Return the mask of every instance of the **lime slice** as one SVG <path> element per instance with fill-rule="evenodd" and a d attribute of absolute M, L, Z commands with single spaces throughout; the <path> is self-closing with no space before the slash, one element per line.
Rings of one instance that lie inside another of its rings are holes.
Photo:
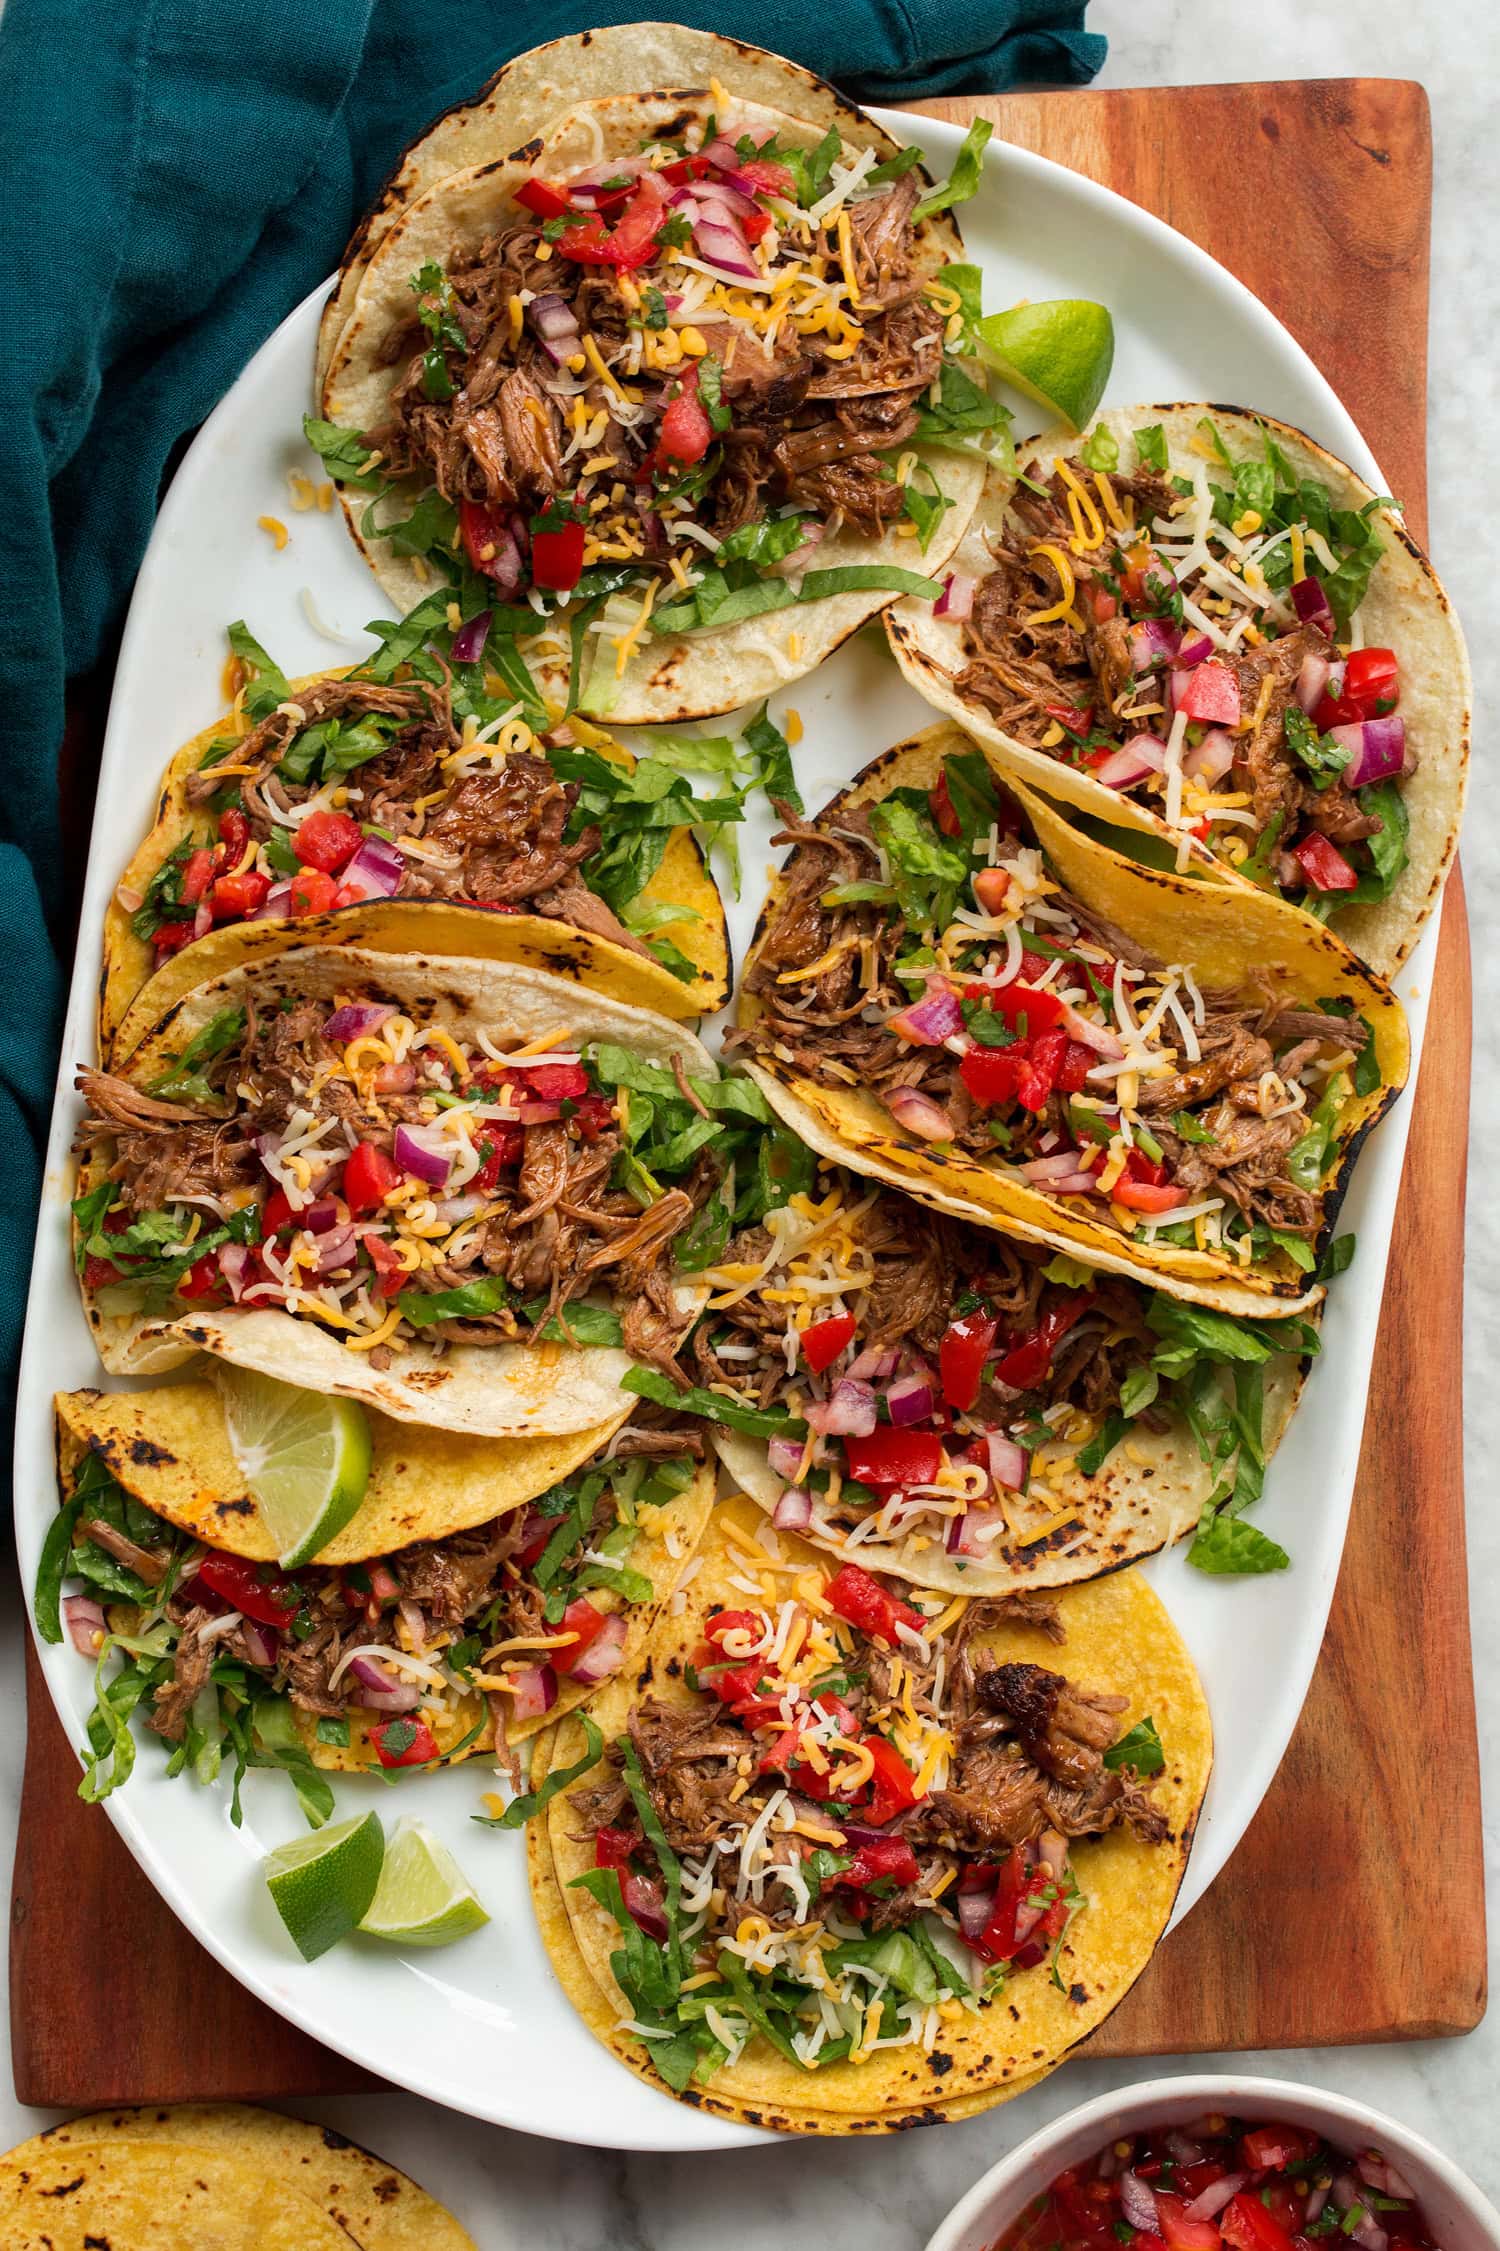
<path fill-rule="evenodd" d="M 264 1862 L 265 1881 L 290 1936 L 306 1960 L 313 1961 L 358 1926 L 376 1894 L 385 1853 L 383 1831 L 374 1811 L 274 1848 Z"/>
<path fill-rule="evenodd" d="M 1075 429 L 1082 430 L 1091 419 L 1103 395 L 1111 371 L 1114 353 L 1114 330 L 1109 310 L 1093 301 L 1061 300 L 1020 305 L 980 319 L 977 327 L 987 355 L 1005 380 L 1040 405 L 1056 412 Z"/>
<path fill-rule="evenodd" d="M 375 1896 L 359 1927 L 365 1934 L 403 1944 L 434 1947 L 447 1944 L 487 1924 L 489 1916 L 451 1853 L 421 1822 L 405 1819 L 398 1823 L 389 1843 Z"/>
<path fill-rule="evenodd" d="M 357 1401 L 309 1392 L 252 1371 L 229 1367 L 220 1372 L 230 1445 L 254 1496 L 283 1568 L 297 1567 L 313 1559 L 353 1517 L 365 1495 L 372 1461 L 369 1422 Z"/>

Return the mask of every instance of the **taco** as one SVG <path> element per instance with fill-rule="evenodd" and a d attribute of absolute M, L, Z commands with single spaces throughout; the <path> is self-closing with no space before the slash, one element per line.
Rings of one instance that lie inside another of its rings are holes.
<path fill-rule="evenodd" d="M 182 2150 L 164 2142 L 144 2146 L 123 2140 L 79 2141 L 61 2149 L 24 2145 L 24 2155 L 0 2159 L 0 2240 L 12 2251 L 183 2251 L 343 2251 L 355 2240 L 333 2211 L 321 2206 L 293 2179 L 235 2152 L 219 2149 Z M 437 2236 L 438 2244 L 468 2243 L 467 2236 Z"/>
<path fill-rule="evenodd" d="M 789 1125 L 823 1154 L 950 1210 L 1234 1315 L 1303 1311 L 1323 1294 L 1318 1272 L 1357 1144 L 1404 1084 L 1410 1058 L 1405 1020 L 1394 994 L 1329 932 L 1282 900 L 1149 869 L 1082 835 L 1015 777 L 1006 788 L 952 725 L 934 727 L 878 758 L 811 823 L 789 821 L 781 839 L 795 846 L 762 917 L 745 976 L 739 1049 Z"/>
<path fill-rule="evenodd" d="M 903 602 L 885 615 L 892 649 L 911 684 L 990 747 L 1009 771 L 1089 817 L 1159 840 L 1174 863 L 1274 890 L 1335 927 L 1360 956 L 1388 976 L 1409 953 L 1438 898 L 1455 849 L 1466 788 L 1471 686 L 1464 636 L 1443 587 L 1397 515 L 1347 467 L 1292 427 L 1233 408 L 1149 405 L 1102 413 L 1083 439 L 1053 429 L 1022 448 L 1017 479 L 992 473 L 938 604 Z"/>
<path fill-rule="evenodd" d="M 507 676 L 486 677 L 482 652 L 458 665 L 412 652 L 425 670 L 372 664 L 290 682 L 239 628 L 233 637 L 257 662 L 231 712 L 182 747 L 166 772 L 151 831 L 128 865 L 105 914 L 100 1051 L 128 1050 L 183 993 L 259 949 L 276 951 L 293 925 L 297 943 L 346 938 L 384 950 L 458 953 L 548 968 L 677 1019 L 714 1011 L 728 995 L 729 958 L 722 904 L 688 824 L 699 814 L 682 777 L 644 803 L 630 786 L 635 762 L 611 745 L 589 750 L 548 729 L 546 711 L 523 706 Z"/>
<path fill-rule="evenodd" d="M 669 1374 L 704 1291 L 692 1267 L 702 1223 L 712 1238 L 722 1223 L 720 1192 L 739 1158 L 752 1200 L 756 1149 L 771 1114 L 753 1083 L 725 1077 L 686 1029 L 525 967 L 311 944 L 227 970 L 177 1003 L 114 1073 L 84 1069 L 75 1240 L 85 1305 L 103 1364 L 113 1373 L 165 1373 L 203 1351 L 297 1385 L 361 1399 L 399 1420 L 499 1437 L 580 1431 L 619 1411 L 621 1386 L 637 1361 Z"/>
<path fill-rule="evenodd" d="M 82 1792 L 92 1803 L 126 1780 L 135 1761 L 128 1720 L 139 1709 L 149 1730 L 173 1747 L 173 1768 L 212 1781 L 224 1764 L 349 1771 L 442 1764 L 508 1746 L 590 1699 L 606 1679 L 643 1656 L 656 1617 L 708 1522 L 715 1484 L 700 1431 L 649 1423 L 621 1430 L 542 1491 L 532 1461 L 484 1462 L 494 1443 L 387 1424 L 376 1436 L 390 1480 L 419 1477 L 433 1459 L 487 1484 L 491 1515 L 476 1523 L 461 1499 L 452 1524 L 439 1521 L 440 1489 L 424 1507 L 422 1536 L 357 1561 L 318 1560 L 285 1574 L 268 1559 L 253 1516 L 232 1543 L 210 1545 L 183 1526 L 155 1464 L 95 1438 L 96 1394 L 57 1399 L 60 1512 L 44 1545 L 33 1606 L 43 1640 L 70 1642 L 102 1670 Z M 139 1394 L 140 1426 L 169 1451 L 192 1426 L 175 1387 Z"/>
<path fill-rule="evenodd" d="M 1307 1321 L 1239 1321 L 1030 1243 L 938 1213 L 838 1168 L 828 1168 L 814 1195 L 800 1194 L 735 1239 L 705 1278 L 715 1289 L 691 1342 L 700 1384 L 733 1394 L 784 1425 L 757 1438 L 720 1426 L 713 1441 L 734 1482 L 782 1527 L 840 1556 L 953 1594 L 1069 1584 L 1147 1555 L 1191 1532 L 1209 1504 L 1232 1490 L 1238 1504 L 1259 1496 L 1266 1461 L 1288 1426 L 1301 1381 L 1300 1355 L 1318 1350 L 1317 1332 Z M 1212 1509 L 1194 1556 L 1210 1564 L 1233 1534 Z"/>
<path fill-rule="evenodd" d="M 1051 1598 L 1039 1593 L 952 1601 L 833 1562 L 738 1501 L 723 1505 L 637 1676 L 619 1675 L 584 1726 L 574 1717 L 538 1742 L 529 1804 L 542 1800 L 553 1869 L 541 1901 L 548 1952 L 575 1951 L 594 1982 L 589 2028 L 639 2074 L 720 2113 L 803 2131 L 887 2130 L 1004 2098 L 1057 2060 L 1108 2013 L 1147 1963 L 1176 1897 L 1211 1764 L 1211 1730 L 1200 1682 L 1162 1606 L 1135 1573 L 1121 1573 Z"/>
<path fill-rule="evenodd" d="M 946 185 L 934 190 L 914 156 L 863 118 L 842 130 L 720 91 L 610 94 L 566 112 L 511 159 L 477 165 L 437 183 L 392 224 L 362 274 L 307 432 L 341 491 L 352 531 L 389 597 L 404 612 L 444 580 L 468 617 L 489 604 L 534 634 L 526 653 L 546 682 L 571 658 L 568 627 L 589 652 L 579 708 L 627 723 L 723 712 L 802 676 L 901 592 L 928 599 L 982 489 L 985 453 L 1008 419 L 973 374 L 974 281 L 949 206 L 975 190 L 984 127 Z"/>

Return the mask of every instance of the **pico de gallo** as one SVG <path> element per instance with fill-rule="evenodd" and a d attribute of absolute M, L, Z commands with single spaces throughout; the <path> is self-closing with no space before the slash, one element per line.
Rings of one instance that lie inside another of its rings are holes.
<path fill-rule="evenodd" d="M 785 1414 L 788 1433 L 767 1436 L 768 1465 L 782 1487 L 773 1522 L 884 1570 L 942 1554 L 968 1566 L 1015 1567 L 1053 1554 L 1077 1556 L 1080 1576 L 1099 1566 L 1082 1480 L 1093 1477 L 1128 1439 L 1176 1428 L 1187 1464 L 1202 1454 L 1211 1486 L 1233 1486 L 1241 1506 L 1258 1496 L 1267 1452 L 1265 1370 L 1281 1353 L 1317 1350 L 1316 1330 L 1301 1322 L 1251 1323 L 1187 1304 L 1060 1254 L 946 1217 L 830 1167 L 817 1194 L 799 1194 L 734 1239 L 705 1277 L 715 1289 L 691 1342 L 699 1383 Z M 1211 1510 L 1190 1555 L 1207 1569 L 1269 1568 L 1285 1551 Z M 1110 1560 L 1119 1561 L 1119 1524 L 1109 1521 Z"/>
<path fill-rule="evenodd" d="M 1370 1026 L 1363 1017 L 1288 1003 L 1270 969 L 1250 964 L 1240 990 L 1203 990 L 1190 963 L 1164 964 L 1061 887 L 978 752 L 950 754 L 931 790 L 903 787 L 871 805 L 836 802 L 813 823 L 791 823 L 777 840 L 796 845 L 746 979 L 761 1014 L 741 1037 L 750 1051 L 829 1088 L 872 1091 L 915 1148 L 952 1145 L 1142 1244 L 1158 1241 L 1233 1255 L 1242 1265 L 1280 1253 L 1311 1273 L 1349 1102 L 1382 1084 Z"/>
<path fill-rule="evenodd" d="M 675 1576 L 670 1543 L 697 1523 L 675 1506 L 692 1481 L 702 1436 L 647 1422 L 616 1434 L 608 1451 L 530 1504 L 479 1526 L 355 1564 L 302 1566 L 293 1573 L 203 1545 L 121 1488 L 96 1451 L 85 1452 L 44 1545 L 33 1602 L 42 1638 L 68 1642 L 98 1668 L 98 1703 L 89 1723 L 83 1796 L 95 1803 L 128 1779 L 134 1763 L 133 1714 L 167 1746 L 167 1774 L 191 1773 L 203 1784 L 231 1775 L 233 1819 L 247 1767 L 287 1770 L 314 1825 L 328 1818 L 334 1798 L 316 1769 L 362 1762 L 390 1770 L 424 1769 L 491 1745 L 507 1760 L 510 1740 L 537 1727 L 565 1689 L 590 1692 L 621 1666 L 631 1614 L 658 1598 L 640 1553 L 666 1529 L 661 1563 Z"/>
<path fill-rule="evenodd" d="M 611 1962 L 632 2013 L 625 2026 L 674 2090 L 709 2081 L 759 2040 L 802 2073 L 900 2046 L 928 2053 L 1025 1978 L 1051 1979 L 1066 1993 L 1089 1952 L 1074 1934 L 1088 1914 L 1088 1863 L 1072 1865 L 1079 1842 L 1124 1829 L 1149 1846 L 1168 1848 L 1169 1824 L 1155 1797 L 1166 1756 L 1149 1712 L 1128 1721 L 1128 1699 L 1033 1663 L 991 1661 L 984 1635 L 1016 1621 L 1057 1643 L 1067 1639 L 1057 1608 L 1039 1594 L 957 1604 L 847 1564 L 799 1576 L 786 1600 L 755 1593 L 769 1550 L 748 1540 L 733 1607 L 704 1600 L 702 1635 L 678 1692 L 646 1696 L 601 1761 L 597 1730 L 581 1764 L 547 1777 L 572 1837 L 592 1839 L 592 1866 L 576 1879 L 615 1920 L 627 1943 Z M 785 1561 L 770 1533 L 769 1563 Z"/>
<path fill-rule="evenodd" d="M 1179 840 L 1179 866 L 1197 844 L 1324 919 L 1342 907 L 1387 899 L 1406 865 L 1409 816 L 1402 789 L 1417 766 L 1403 713 L 1400 652 L 1366 644 L 1359 612 L 1385 544 L 1377 501 L 1342 509 L 1323 483 L 1297 470 L 1270 431 L 1256 424 L 1254 456 L 1233 458 L 1216 423 L 1205 416 L 1192 449 L 1173 461 L 1160 423 L 1122 441 L 1101 425 L 1075 456 L 1042 458 L 1013 490 L 988 574 L 950 581 L 945 613 L 961 619 L 965 663 L 954 684 L 1009 736 L 1148 806 Z"/>
<path fill-rule="evenodd" d="M 733 100 L 676 131 L 581 171 L 556 173 L 543 152 L 481 245 L 412 273 L 409 316 L 387 344 L 391 386 L 384 420 L 361 431 L 309 417 L 306 434 L 339 484 L 369 496 L 362 524 L 459 587 L 466 617 L 484 605 L 539 632 L 562 609 L 595 652 L 584 708 L 605 711 L 631 656 L 651 642 L 854 591 L 937 597 L 922 558 L 948 511 L 954 450 L 1008 449 L 1008 419 L 976 359 L 977 268 L 944 264 L 929 219 L 974 194 L 988 123 L 975 124 L 947 184 L 933 190 L 912 147 L 886 157 L 831 128 L 806 146 L 735 125 Z M 854 535 L 831 561 L 818 546 L 840 528 Z"/>
<path fill-rule="evenodd" d="M 1309 2251 L 1324 2238 L 1347 2239 L 1365 2251 L 1391 2251 L 1392 2246 L 1437 2248 L 1414 2191 L 1393 2161 L 1374 2147 L 1347 2154 L 1314 2130 L 1275 2120 L 1247 2120 L 1212 2113 L 1183 2127 L 1146 2128 L 1112 2140 L 1092 2158 L 1065 2168 L 996 2241 L 990 2251 L 1112 2251 L 1119 2243 L 1146 2251 Z"/>
<path fill-rule="evenodd" d="M 609 1043 L 578 1047 L 564 1025 L 524 1046 L 505 1047 L 430 1003 L 409 1008 L 372 984 L 327 1002 L 256 991 L 252 977 L 248 1003 L 218 1009 L 147 1084 L 95 1069 L 78 1074 L 87 1109 L 76 1142 L 90 1164 L 73 1213 L 83 1290 L 102 1312 L 177 1317 L 224 1307 L 273 1308 L 316 1324 L 380 1368 L 417 1344 L 487 1346 L 517 1339 L 620 1346 L 669 1374 L 693 1314 L 676 1253 L 691 1255 L 695 1219 L 739 1157 L 743 1208 L 755 1209 L 755 1150 L 770 1112 L 754 1086 L 695 1070 L 678 1081 L 665 1066 Z M 654 1072 L 665 1087 L 658 1103 L 627 1106 L 624 1081 Z"/>

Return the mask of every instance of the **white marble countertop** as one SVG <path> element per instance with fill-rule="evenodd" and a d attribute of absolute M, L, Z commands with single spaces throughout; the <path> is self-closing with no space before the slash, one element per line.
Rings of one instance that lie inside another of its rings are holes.
<path fill-rule="evenodd" d="M 913 2251 L 973 2179 L 1040 2123 L 1108 2088 L 1175 2069 L 1239 2068 L 1330 2085 L 1392 2112 L 1445 2148 L 1500 2202 L 1500 2011 L 1464 2042 L 1066 2067 L 1032 2095 L 967 2124 L 871 2144 L 792 2146 L 719 2156 L 634 2158 L 528 2140 L 399 2095 L 298 2106 L 379 2149 L 448 2200 L 485 2251 L 544 2244 L 552 2251 L 696 2251 L 711 2229 L 747 2251 L 817 2244 L 824 2251 Z M 1094 0 L 1089 21 L 1111 39 L 1102 86 L 1362 75 L 1421 79 L 1431 96 L 1436 156 L 1431 352 L 1431 537 L 1434 556 L 1468 624 L 1481 722 L 1464 852 L 1480 1005 L 1475 1054 L 1477 1120 L 1500 1093 L 1490 965 L 1500 939 L 1500 808 L 1487 784 L 1485 715 L 1500 705 L 1500 659 L 1483 606 L 1500 574 L 1500 538 L 1483 502 L 1499 465 L 1492 352 L 1500 299 L 1500 168 L 1492 116 L 1493 85 L 1500 76 L 1500 9 L 1493 0 L 1446 0 L 1442 9 L 1384 0 Z M 1485 1606 L 1500 1590 L 1500 1515 L 1494 1505 L 1500 1398 L 1491 1374 L 1500 1356 L 1500 1215 L 1484 1195 L 1471 1204 L 1467 1350 L 1469 1530 L 1482 1746 L 1487 1749 L 1491 1894 L 1500 1899 L 1500 1645 Z M 0 1867 L 9 1866 L 22 1744 L 17 1728 L 0 1733 Z M 51 2120 L 14 2103 L 7 2057 L 0 2053 L 0 2151 Z M 11 1598 L 0 1637 L 0 1692 L 13 1711 L 21 1698 L 20 1621 Z"/>

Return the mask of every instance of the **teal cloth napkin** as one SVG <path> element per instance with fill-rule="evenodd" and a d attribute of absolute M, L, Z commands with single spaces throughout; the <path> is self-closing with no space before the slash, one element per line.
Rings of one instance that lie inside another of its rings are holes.
<path fill-rule="evenodd" d="M 59 835 L 59 756 L 66 680 L 94 669 L 110 649 L 174 454 L 285 313 L 336 264 L 344 239 L 411 137 L 517 50 L 591 25 L 654 13 L 648 5 L 486 0 L 47 0 L 5 0 L 0 42 L 0 283 L 10 299 L 0 366 L 0 991 L 0 1388 L 17 1349 L 45 1126 L 54 1076 L 69 903 Z M 681 18 L 781 50 L 867 99 L 1090 78 L 1103 63 L 1105 40 L 1083 30 L 1084 0 L 845 0 L 806 15 L 766 0 L 681 7 Z"/>

